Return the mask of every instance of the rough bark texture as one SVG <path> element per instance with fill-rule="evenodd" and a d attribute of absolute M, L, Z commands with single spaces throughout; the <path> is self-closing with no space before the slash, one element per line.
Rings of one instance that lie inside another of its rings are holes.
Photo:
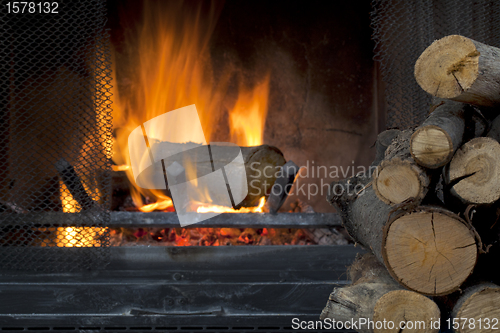
<path fill-rule="evenodd" d="M 427 329 L 418 332 L 437 332 L 439 329 L 429 329 L 431 318 L 439 318 L 440 312 L 436 304 L 431 300 L 414 292 L 405 290 L 391 278 L 384 266 L 378 262 L 372 254 L 367 254 L 357 259 L 349 269 L 349 274 L 352 284 L 346 287 L 333 289 L 326 306 L 319 317 L 323 320 L 327 318 L 343 322 L 349 322 L 358 321 L 362 318 L 373 321 L 392 321 L 398 326 L 400 322 L 421 320 L 425 322 Z M 365 325 L 355 328 L 359 333 L 380 332 L 398 332 L 398 327 L 394 330 L 377 330 Z"/>
<path fill-rule="evenodd" d="M 460 147 L 464 135 L 465 125 L 465 111 L 466 105 L 463 103 L 436 98 L 433 102 L 432 112 L 426 120 L 416 129 L 411 138 L 410 147 L 411 154 L 416 162 L 422 166 L 433 169 L 443 166 L 450 161 L 454 153 Z"/>
<path fill-rule="evenodd" d="M 374 254 L 380 262 L 383 262 L 382 247 L 383 229 L 388 220 L 392 207 L 381 201 L 376 195 L 373 189 L 371 178 L 359 176 L 331 183 L 330 193 L 327 200 L 336 208 L 342 219 L 344 227 L 348 233 L 355 241 Z"/>
<path fill-rule="evenodd" d="M 500 105 L 500 49 L 473 40 L 459 35 L 450 35 L 434 42 L 422 53 L 415 65 L 415 77 L 420 86 L 426 91 L 434 96 L 471 104 L 490 107 Z"/>
<path fill-rule="evenodd" d="M 487 134 L 487 137 L 489 137 L 497 141 L 498 142 L 500 142 L 500 116 L 497 116 L 492 122 L 490 126 L 489 130 Z"/>
<path fill-rule="evenodd" d="M 431 181 L 429 172 L 415 162 L 410 152 L 410 142 L 413 131 L 409 130 L 403 130 L 392 142 L 387 149 L 383 160 L 374 175 L 373 183 L 373 187 L 377 196 L 386 203 L 391 205 L 400 203 L 411 198 L 416 202 L 421 202 L 427 193 Z"/>
<path fill-rule="evenodd" d="M 388 147 L 392 142 L 401 132 L 400 130 L 396 129 L 390 129 L 382 132 L 377 136 L 377 140 L 375 144 L 376 151 L 376 155 L 374 160 L 371 165 L 372 167 L 377 166 L 381 163 L 385 156 L 385 152 Z"/>

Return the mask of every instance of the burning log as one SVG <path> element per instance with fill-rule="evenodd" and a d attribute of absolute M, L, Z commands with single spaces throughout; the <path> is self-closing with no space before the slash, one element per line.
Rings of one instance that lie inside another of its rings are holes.
<path fill-rule="evenodd" d="M 64 183 L 70 192 L 73 197 L 84 210 L 92 208 L 94 205 L 94 201 L 90 198 L 85 189 L 78 175 L 71 164 L 63 158 L 55 163 L 55 167 L 59 173 Z"/>
<path fill-rule="evenodd" d="M 380 322 L 391 322 L 397 325 L 401 323 L 421 321 L 425 322 L 426 329 L 421 332 L 439 332 L 439 327 L 432 328 L 431 321 L 440 320 L 440 311 L 437 305 L 430 299 L 415 292 L 405 290 L 391 278 L 384 266 L 378 262 L 372 254 L 365 254 L 351 265 L 348 271 L 352 284 L 346 287 L 336 288 L 331 294 L 326 306 L 319 317 L 323 320 L 327 318 L 346 323 L 355 322 L 359 323 L 362 318 L 367 321 Z M 375 332 L 366 325 L 355 330 L 361 333 Z M 399 327 L 393 327 L 395 333 Z"/>
<path fill-rule="evenodd" d="M 466 143 L 457 151 L 449 165 L 444 171 L 445 181 L 448 184 L 458 181 L 455 185 L 451 187 L 450 193 L 462 202 L 466 204 L 491 204 L 497 201 L 500 197 L 500 144 L 492 138 L 483 137 L 473 139 Z"/>
<path fill-rule="evenodd" d="M 500 286 L 490 283 L 480 283 L 465 290 L 456 303 L 453 309 L 450 321 L 450 326 L 454 328 L 454 331 L 458 333 L 473 332 L 491 332 L 495 331 L 499 328 L 500 308 Z"/>
<path fill-rule="evenodd" d="M 234 208 L 257 206 L 260 198 L 264 196 L 268 197 L 272 187 L 275 182 L 277 177 L 279 174 L 279 170 L 286 162 L 282 152 L 278 148 L 267 145 L 260 145 L 262 146 L 248 147 L 241 147 L 245 168 L 249 193 L 239 205 Z"/>
<path fill-rule="evenodd" d="M 266 202 L 266 207 L 270 213 L 275 213 L 278 211 L 285 201 L 294 182 L 295 178 L 299 171 L 299 167 L 292 161 L 288 161 L 282 168 L 279 176 L 274 183 L 269 196 Z"/>
<path fill-rule="evenodd" d="M 473 40 L 459 35 L 451 35 L 440 39 L 431 44 L 420 56 L 415 65 L 415 77 L 420 86 L 427 92 L 433 96 L 476 105 L 490 107 L 500 105 L 500 49 Z"/>
<path fill-rule="evenodd" d="M 266 145 L 251 147 L 240 147 L 243 161 L 246 173 L 246 178 L 248 189 L 248 194 L 240 203 L 235 205 L 236 208 L 257 206 L 262 196 L 268 197 L 271 192 L 272 187 L 280 173 L 280 169 L 286 162 L 282 153 L 277 147 Z M 238 147 L 224 146 L 216 144 L 211 144 L 210 154 L 206 146 L 199 146 L 183 151 L 177 147 L 184 144 L 167 143 L 163 142 L 156 145 L 158 150 L 163 149 L 183 152 L 168 157 L 165 161 L 165 167 L 167 171 L 172 169 L 172 165 L 183 166 L 182 177 L 179 178 L 189 180 L 204 176 L 233 162 L 239 152 Z M 147 170 L 138 177 L 151 177 Z M 227 178 L 225 183 L 229 185 Z"/>
<path fill-rule="evenodd" d="M 373 187 L 378 198 L 387 204 L 399 204 L 411 198 L 416 202 L 420 202 L 426 196 L 431 181 L 429 171 L 416 163 L 410 152 L 410 139 L 412 135 L 412 130 L 405 130 L 398 135 L 387 148 L 385 155 L 373 177 Z"/>

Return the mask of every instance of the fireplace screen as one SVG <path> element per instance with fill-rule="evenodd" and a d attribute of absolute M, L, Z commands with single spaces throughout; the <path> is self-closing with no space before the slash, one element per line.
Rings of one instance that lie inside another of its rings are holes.
<path fill-rule="evenodd" d="M 0 21 L 2 36 L 0 43 L 0 200 L 1 246 L 0 267 L 10 269 L 67 271 L 77 268 L 94 268 L 105 265 L 108 260 L 109 235 L 106 228 L 109 218 L 109 155 L 111 150 L 110 77 L 110 57 L 107 43 L 108 37 L 104 27 L 106 21 L 104 0 L 92 0 L 72 3 L 59 2 L 46 13 L 44 7 L 11 7 L 10 12 L 2 10 Z"/>
<path fill-rule="evenodd" d="M 386 85 L 385 96 L 387 103 L 387 127 L 407 128 L 418 125 L 426 118 L 430 102 L 430 95 L 420 88 L 414 78 L 414 65 L 417 59 L 428 46 L 435 40 L 451 34 L 459 34 L 496 47 L 500 47 L 500 2 L 492 1 L 428 0 L 424 1 L 384 0 L 372 0 L 371 26 L 374 30 L 373 37 L 377 44 L 375 57 L 380 63 L 382 75 Z"/>

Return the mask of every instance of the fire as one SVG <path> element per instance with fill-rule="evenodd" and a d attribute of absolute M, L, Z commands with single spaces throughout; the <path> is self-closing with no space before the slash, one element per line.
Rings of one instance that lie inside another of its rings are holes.
<path fill-rule="evenodd" d="M 172 209 L 173 211 L 173 203 L 171 199 L 167 198 L 168 199 L 161 201 L 157 201 L 156 203 L 148 204 L 138 208 L 142 212 L 149 212 L 157 210 L 161 210 L 162 211 Z"/>
<path fill-rule="evenodd" d="M 40 228 L 36 231 L 49 231 L 49 235 L 55 235 L 55 240 L 50 237 L 42 241 L 41 246 L 74 247 L 100 247 L 101 245 L 98 237 L 106 232 L 106 228 L 100 227 L 58 227 L 56 228 L 48 228 L 48 230 L 44 230 L 44 228 Z M 69 190 L 61 179 L 59 182 L 60 197 L 62 206 L 63 213 L 76 213 L 81 212 L 81 207 L 77 201 L 73 197 Z M 89 192 L 89 188 L 85 188 L 87 192 Z"/>
<path fill-rule="evenodd" d="M 112 168 L 113 171 L 126 171 L 130 169 L 130 166 L 128 165 L 113 165 Z"/>
<path fill-rule="evenodd" d="M 230 119 L 230 129 L 232 140 L 243 146 L 257 146 L 263 144 L 263 138 L 265 121 L 267 113 L 267 103 L 269 91 L 269 86 L 270 76 L 268 75 L 263 82 L 257 85 L 254 90 L 248 90 L 240 88 L 241 91 L 233 110 L 229 115 Z"/>
<path fill-rule="evenodd" d="M 166 112 L 195 103 L 199 113 L 206 141 L 210 142 L 211 137 L 215 142 L 214 129 L 225 119 L 229 119 L 231 141 L 241 146 L 259 145 L 263 143 L 265 119 L 267 114 L 270 74 L 263 72 L 261 81 L 250 87 L 242 83 L 242 76 L 235 76 L 240 82 L 237 96 L 228 97 L 228 89 L 229 83 L 235 75 L 234 69 L 226 68 L 214 75 L 209 52 L 209 43 L 217 21 L 220 10 L 215 2 L 156 2 L 144 1 L 142 22 L 136 25 L 125 38 L 123 54 L 115 53 L 115 58 L 127 59 L 117 64 L 125 66 L 122 73 L 127 73 L 127 78 L 120 81 L 122 84 L 113 83 L 113 125 L 115 129 L 113 160 L 119 167 L 115 168 L 126 172 L 131 184 L 135 184 L 129 163 L 128 138 L 131 131 L 145 122 Z M 136 187 L 132 189 L 132 197 L 136 206 L 142 211 L 164 210 L 172 208 L 172 203 L 162 190 L 147 190 Z M 226 207 L 199 207 L 201 211 L 232 210 Z M 143 197 L 157 203 L 144 205 Z M 230 117 L 223 117 L 226 109 Z"/>
<path fill-rule="evenodd" d="M 57 230 L 57 247 L 99 247 L 100 243 L 98 239 L 100 235 L 104 233 L 105 228 L 95 227 L 58 227 Z"/>
<path fill-rule="evenodd" d="M 239 209 L 240 210 L 236 210 L 231 207 L 220 206 L 216 205 L 208 205 L 204 206 L 202 205 L 197 208 L 197 212 L 200 213 L 216 212 L 221 213 L 262 213 L 265 202 L 265 198 L 264 196 L 260 198 L 259 205 L 256 207 L 252 207 L 248 208 L 244 207 Z"/>
<path fill-rule="evenodd" d="M 60 197 L 62 205 L 62 209 L 64 213 L 76 213 L 81 211 L 81 207 L 78 202 L 74 199 L 68 188 L 66 186 L 62 180 L 60 180 L 59 183 L 59 187 Z"/>

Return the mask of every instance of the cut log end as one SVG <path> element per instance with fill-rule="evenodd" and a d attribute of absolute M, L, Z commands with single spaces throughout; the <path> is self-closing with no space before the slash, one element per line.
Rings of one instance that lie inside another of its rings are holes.
<path fill-rule="evenodd" d="M 432 322 L 438 321 L 440 317 L 440 311 L 435 302 L 424 296 L 414 292 L 406 290 L 395 290 L 387 293 L 380 298 L 375 305 L 373 317 L 373 322 L 391 322 L 396 324 L 393 329 L 377 330 L 375 328 L 374 332 L 392 332 L 396 333 L 400 332 L 399 323 L 409 323 L 412 325 L 418 323 L 418 327 L 412 327 L 408 326 L 409 331 L 414 332 L 421 332 L 430 333 L 439 331 L 439 326 L 433 328 Z"/>
<path fill-rule="evenodd" d="M 461 325 L 457 331 L 459 333 L 496 332 L 498 329 L 498 325 L 493 324 L 500 319 L 500 288 L 487 286 L 483 287 L 479 286 L 473 293 L 465 294 L 465 300 L 454 310 L 455 318 L 468 318 L 470 325 Z M 482 323 L 490 323 L 490 325 L 481 325 L 481 329 L 479 326 L 480 321 Z"/>
<path fill-rule="evenodd" d="M 436 126 L 426 126 L 416 130 L 411 138 L 410 150 L 413 157 L 417 163 L 425 167 L 433 169 L 443 166 L 451 159 L 454 151 L 453 143 L 450 137 L 446 131 Z"/>
<path fill-rule="evenodd" d="M 384 260 L 389 271 L 395 279 L 408 288 L 426 295 L 444 295 L 457 289 L 471 273 L 476 263 L 477 255 L 477 249 L 474 237 L 460 218 L 447 212 L 435 210 L 422 210 L 408 214 L 400 215 L 388 223 L 385 229 L 385 235 L 383 247 Z"/>
<path fill-rule="evenodd" d="M 451 183 L 455 180 L 461 179 L 451 190 L 452 194 L 457 197 L 463 202 L 469 204 L 490 204 L 496 201 L 500 198 L 500 144 L 491 138 L 481 137 L 472 140 L 463 145 L 454 156 L 450 164 L 446 179 L 447 183 Z"/>
<path fill-rule="evenodd" d="M 475 81 L 478 76 L 479 60 L 480 53 L 473 42 L 469 39 L 465 37 L 457 35 L 450 35 L 434 42 L 424 51 L 418 59 L 415 66 L 415 77 L 420 86 L 427 92 L 437 97 L 453 99 L 469 89 Z"/>
<path fill-rule="evenodd" d="M 420 201 L 425 196 L 428 183 L 422 184 L 428 179 L 420 175 L 420 169 L 407 160 L 400 160 L 396 158 L 388 161 L 383 161 L 377 172 L 373 183 L 375 192 L 380 199 L 387 204 L 398 204 L 410 198 L 415 198 Z"/>

